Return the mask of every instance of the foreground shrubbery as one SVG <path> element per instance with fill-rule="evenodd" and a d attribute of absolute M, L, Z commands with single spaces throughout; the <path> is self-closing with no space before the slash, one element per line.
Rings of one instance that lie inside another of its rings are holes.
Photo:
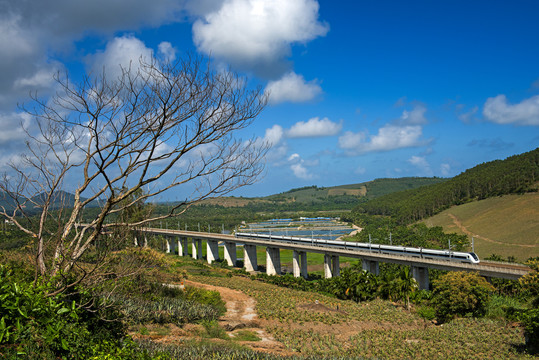
<path fill-rule="evenodd" d="M 111 308 L 101 307 L 101 303 L 97 303 L 91 308 L 81 308 L 80 304 L 64 295 L 47 296 L 51 291 L 51 284 L 33 283 L 18 277 L 8 266 L 0 266 L 0 354 L 6 358 L 20 356 L 28 358 L 54 359 L 61 358 L 83 359 L 91 355 L 94 347 L 101 343 L 107 343 L 111 347 L 118 347 L 126 334 L 120 321 L 105 326 L 101 319 L 104 311 L 111 311 Z M 80 298 L 88 295 L 81 292 L 76 296 Z M 120 317 L 119 313 L 111 314 Z"/>
<path fill-rule="evenodd" d="M 488 301 L 491 293 L 495 290 L 493 286 L 487 282 L 484 278 L 474 273 L 460 272 L 449 272 L 433 282 L 433 295 L 432 304 L 436 310 L 436 315 L 439 320 L 446 321 L 456 316 L 463 316 L 482 317 L 486 312 Z"/>

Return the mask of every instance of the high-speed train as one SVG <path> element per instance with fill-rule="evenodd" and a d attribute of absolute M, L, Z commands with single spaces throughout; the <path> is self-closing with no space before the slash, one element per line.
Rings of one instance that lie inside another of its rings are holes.
<path fill-rule="evenodd" d="M 272 241 L 303 244 L 307 245 L 326 246 L 352 250 L 360 250 L 386 254 L 408 256 L 427 259 L 444 260 L 466 263 L 471 263 L 476 264 L 480 262 L 478 256 L 474 253 L 459 252 L 446 250 L 440 250 L 388 245 L 366 243 L 350 242 L 336 240 L 316 239 L 287 236 L 256 233 L 248 233 L 236 232 L 235 237 L 256 238 Z"/>

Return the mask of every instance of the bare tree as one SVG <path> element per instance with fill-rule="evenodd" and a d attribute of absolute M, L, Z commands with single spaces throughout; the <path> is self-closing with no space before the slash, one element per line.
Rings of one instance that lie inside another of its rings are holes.
<path fill-rule="evenodd" d="M 267 99 L 259 89 L 249 90 L 245 79 L 229 72 L 212 72 L 208 59 L 192 57 L 171 64 L 163 64 L 154 59 L 141 59 L 138 64 L 123 70 L 119 78 L 111 80 L 104 73 L 97 77 L 87 77 L 77 84 L 71 82 L 67 76 L 55 76 L 59 90 L 46 102 L 33 95 L 33 107 L 24 109 L 35 118 L 38 132 L 28 131 L 28 150 L 20 162 L 11 164 L 12 171 L 5 175 L 0 187 L 16 206 L 2 208 L 0 213 L 35 239 L 35 253 L 36 269 L 41 276 L 51 277 L 72 272 L 79 265 L 81 258 L 96 241 L 102 232 L 115 226 L 142 226 L 152 221 L 181 214 L 192 204 L 208 197 L 219 196 L 256 181 L 263 171 L 263 159 L 268 145 L 252 139 L 245 142 L 234 137 L 235 133 L 249 125 L 265 107 Z M 166 214 L 142 219 L 132 224 L 107 221 L 136 203 L 160 196 L 167 196 L 175 188 L 190 190 L 185 200 L 171 207 Z M 97 215 L 83 227 L 78 226 L 84 209 L 96 202 L 101 203 Z M 97 269 L 79 271 L 75 279 L 65 284 L 61 290 L 72 287 Z M 74 195 L 72 209 L 61 211 L 65 207 L 66 185 Z M 55 228 L 48 226 L 54 220 Z"/>

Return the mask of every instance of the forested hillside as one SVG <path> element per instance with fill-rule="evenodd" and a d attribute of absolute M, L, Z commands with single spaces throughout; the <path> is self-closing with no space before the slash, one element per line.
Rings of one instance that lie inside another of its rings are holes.
<path fill-rule="evenodd" d="M 499 195 L 521 193 L 537 191 L 539 178 L 539 148 L 532 151 L 518 155 L 512 156 L 504 160 L 498 160 L 478 165 L 445 182 L 404 191 L 392 193 L 376 198 L 358 206 L 355 210 L 358 213 L 365 213 L 373 215 L 391 215 L 400 223 L 410 223 L 433 215 L 451 206 L 465 203 L 474 200 L 479 200 Z"/>
<path fill-rule="evenodd" d="M 276 202 L 295 202 L 307 204 L 326 202 L 329 204 L 337 202 L 357 202 L 358 198 L 366 200 L 394 192 L 417 188 L 422 186 L 440 183 L 448 179 L 433 177 L 404 177 L 402 178 L 382 178 L 362 183 L 343 185 L 332 187 L 307 186 L 290 190 L 282 193 L 268 196 L 260 199 Z"/>

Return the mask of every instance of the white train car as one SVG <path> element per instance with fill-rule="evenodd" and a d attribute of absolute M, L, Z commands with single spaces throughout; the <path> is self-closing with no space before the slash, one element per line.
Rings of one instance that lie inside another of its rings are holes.
<path fill-rule="evenodd" d="M 236 237 L 257 238 L 272 241 L 303 244 L 308 245 L 320 245 L 352 250 L 354 249 L 393 255 L 399 255 L 438 260 L 445 260 L 466 263 L 471 263 L 476 264 L 480 262 L 478 256 L 474 253 L 460 252 L 445 250 L 428 249 L 420 248 L 366 243 L 350 242 L 335 240 L 316 239 L 277 235 L 254 233 L 244 233 L 240 232 L 235 234 Z"/>

